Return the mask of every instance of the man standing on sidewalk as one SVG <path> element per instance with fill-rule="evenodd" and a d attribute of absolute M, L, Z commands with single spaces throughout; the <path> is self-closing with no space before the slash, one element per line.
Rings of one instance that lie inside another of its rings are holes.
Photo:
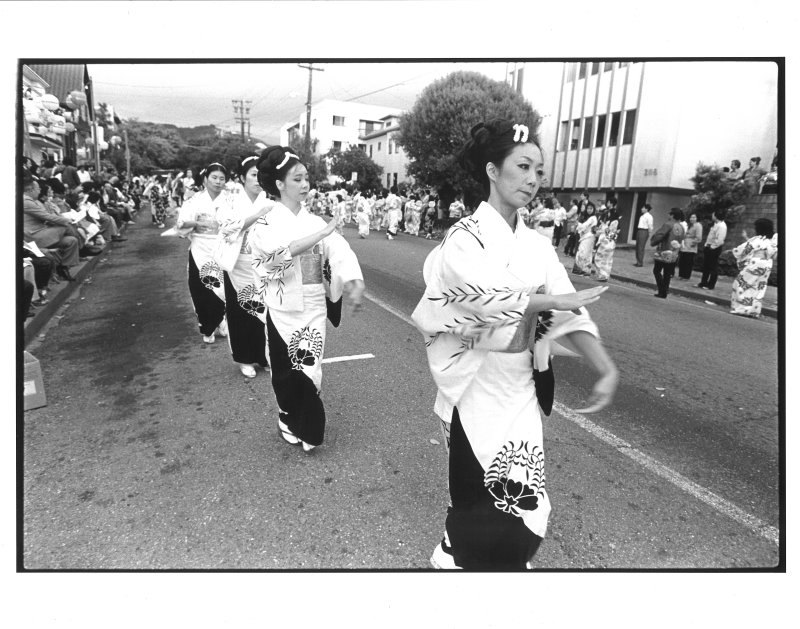
<path fill-rule="evenodd" d="M 704 289 L 713 290 L 717 281 L 718 273 L 718 260 L 727 235 L 727 224 L 724 222 L 725 210 L 715 210 L 713 216 L 714 223 L 709 232 L 707 240 L 704 248 L 703 269 L 701 281 L 697 286 Z"/>
<path fill-rule="evenodd" d="M 653 218 L 650 212 L 652 208 L 650 204 L 646 203 L 642 208 L 637 227 L 636 240 L 636 262 L 633 266 L 642 267 L 644 260 L 645 248 L 653 228 Z"/>

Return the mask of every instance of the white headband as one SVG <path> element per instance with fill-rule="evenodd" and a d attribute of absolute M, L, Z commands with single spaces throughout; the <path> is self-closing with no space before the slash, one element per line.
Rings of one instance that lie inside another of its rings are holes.
<path fill-rule="evenodd" d="M 299 157 L 289 152 L 286 152 L 284 157 L 280 164 L 277 165 L 275 169 L 279 170 L 288 162 L 290 158 L 294 158 L 298 160 L 299 162 Z"/>
<path fill-rule="evenodd" d="M 521 142 L 525 143 L 528 139 L 529 130 L 527 126 L 522 124 L 514 124 L 513 128 L 515 132 L 514 138 L 514 142 Z"/>

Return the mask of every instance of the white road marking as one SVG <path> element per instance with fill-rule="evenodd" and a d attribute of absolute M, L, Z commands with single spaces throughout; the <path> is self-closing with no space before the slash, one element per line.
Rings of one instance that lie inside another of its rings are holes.
<path fill-rule="evenodd" d="M 368 353 L 370 354 L 364 354 L 326 358 L 322 360 L 322 364 L 341 362 L 374 358 L 374 354 Z"/>
<path fill-rule="evenodd" d="M 730 502 L 692 481 L 640 451 L 618 437 L 562 404 L 554 402 L 553 409 L 561 415 L 579 426 L 597 438 L 611 446 L 621 453 L 662 478 L 723 514 L 738 522 L 757 534 L 778 545 L 779 541 L 779 533 L 778 529 L 749 514 Z"/>
<path fill-rule="evenodd" d="M 587 419 L 585 415 L 580 414 L 558 402 L 553 402 L 553 409 L 561 415 L 612 447 L 622 454 L 706 504 L 718 512 L 731 518 L 757 534 L 777 545 L 779 544 L 779 530 L 756 517 L 751 515 L 728 501 L 680 474 L 633 447 L 627 442 Z M 416 327 L 408 316 L 381 300 L 365 292 L 364 297 L 409 324 Z"/>

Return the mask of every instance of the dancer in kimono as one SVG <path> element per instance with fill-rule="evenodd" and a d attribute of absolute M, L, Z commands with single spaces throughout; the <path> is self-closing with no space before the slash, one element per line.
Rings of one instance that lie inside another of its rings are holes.
<path fill-rule="evenodd" d="M 343 292 L 347 292 L 354 312 L 359 309 L 364 288 L 363 276 L 355 255 L 345 239 L 334 232 L 337 222 L 336 216 L 326 224 L 322 218 L 311 215 L 303 205 L 309 189 L 307 169 L 288 147 L 274 146 L 264 150 L 258 160 L 258 181 L 265 190 L 279 199 L 271 211 L 259 219 L 251 229 L 250 238 L 254 269 L 261 282 L 261 291 L 267 306 L 267 344 L 273 386 L 279 410 L 278 427 L 280 435 L 288 444 L 300 444 L 307 453 L 324 441 L 325 411 L 319 394 L 321 387 L 321 363 L 324 351 L 327 317 L 334 326 L 339 326 Z"/>
<path fill-rule="evenodd" d="M 386 223 L 387 239 L 392 240 L 397 236 L 398 226 L 402 217 L 401 208 L 401 203 L 400 198 L 396 195 L 397 190 L 397 186 L 392 186 L 390 192 L 386 198 L 385 206 L 386 210 Z"/>
<path fill-rule="evenodd" d="M 732 250 L 732 254 L 736 259 L 739 273 L 732 285 L 731 302 L 731 314 L 758 318 L 761 312 L 763 299 L 774 260 L 778 255 L 777 240 L 773 232 L 773 223 L 768 219 L 761 218 L 756 220 L 754 224 L 756 235 Z M 746 238 L 746 231 L 742 234 Z"/>
<path fill-rule="evenodd" d="M 613 257 L 615 250 L 617 236 L 619 232 L 619 217 L 616 213 L 615 205 L 610 202 L 610 207 L 607 211 L 606 219 L 598 226 L 597 243 L 594 259 L 594 268 L 595 276 L 598 281 L 608 281 L 613 264 Z"/>
<path fill-rule="evenodd" d="M 356 206 L 356 220 L 358 227 L 358 234 L 360 238 L 367 238 L 370 230 L 370 208 L 368 200 L 359 193 L 355 200 Z"/>
<path fill-rule="evenodd" d="M 406 233 L 417 237 L 420 227 L 420 220 L 421 208 L 415 194 L 411 194 L 405 205 L 405 229 Z"/>
<path fill-rule="evenodd" d="M 595 214 L 595 206 L 588 203 L 576 227 L 579 240 L 578 248 L 576 253 L 572 272 L 581 275 L 590 275 L 595 241 L 595 236 L 594 231 L 597 224 L 597 218 Z"/>
<path fill-rule="evenodd" d="M 377 231 L 381 231 L 385 208 L 385 197 L 382 193 L 378 195 L 373 194 L 372 198 L 373 202 L 371 209 L 371 229 Z"/>
<path fill-rule="evenodd" d="M 215 334 L 223 337 L 227 335 L 227 326 L 225 322 L 225 297 L 222 270 L 214 257 L 216 249 L 219 226 L 218 215 L 224 204 L 230 202 L 228 195 L 222 192 L 229 175 L 223 164 L 213 163 L 200 172 L 200 178 L 204 180 L 204 190 L 194 195 L 181 206 L 176 223 L 176 228 L 190 239 L 188 274 L 189 289 L 200 329 L 204 342 L 210 344 L 215 342 Z"/>
<path fill-rule="evenodd" d="M 544 176 L 543 155 L 536 138 L 525 125 L 497 120 L 471 128 L 471 138 L 459 154 L 459 162 L 481 185 L 486 199 L 470 217 L 462 218 L 428 256 L 423 267 L 426 291 L 411 317 L 426 339 L 428 363 L 438 390 L 434 410 L 441 419 L 449 449 L 449 485 L 451 504 L 447 511 L 444 539 L 435 548 L 431 561 L 433 567 L 500 570 L 526 569 L 544 536 L 551 507 L 545 483 L 541 409 L 549 415 L 554 393 L 550 354 L 567 350 L 583 355 L 600 375 L 585 413 L 601 409 L 611 401 L 618 379 L 617 369 L 599 342 L 597 329 L 584 307 L 598 300 L 607 287 L 596 287 L 576 293 L 549 240 L 525 227 L 516 211 L 532 199 Z"/>
<path fill-rule="evenodd" d="M 150 185 L 147 191 L 151 207 L 151 215 L 152 223 L 159 228 L 165 228 L 165 221 L 169 205 L 169 200 L 164 185 L 164 178 L 159 174 Z"/>
<path fill-rule="evenodd" d="M 231 196 L 231 202 L 222 206 L 218 219 L 220 223 L 219 239 L 216 258 L 223 271 L 226 321 L 228 328 L 228 338 L 234 362 L 238 364 L 241 372 L 247 379 L 256 377 L 256 366 L 266 367 L 268 363 L 266 356 L 266 308 L 257 286 L 257 279 L 253 270 L 251 249 L 248 240 L 250 227 L 275 205 L 267 196 L 258 182 L 257 156 L 249 156 L 239 162 L 238 173 L 242 187 L 240 192 Z"/>

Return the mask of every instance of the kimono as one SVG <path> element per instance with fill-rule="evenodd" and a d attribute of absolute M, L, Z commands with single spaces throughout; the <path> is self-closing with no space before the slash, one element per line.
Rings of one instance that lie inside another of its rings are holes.
<path fill-rule="evenodd" d="M 324 440 L 325 414 L 320 394 L 322 373 L 321 369 L 326 333 L 326 316 L 336 328 L 340 323 L 343 287 L 347 281 L 363 278 L 357 259 L 346 240 L 334 232 L 295 259 L 288 248 L 291 242 L 325 228 L 324 218 L 313 216 L 303 206 L 296 215 L 279 201 L 268 214 L 260 218 L 250 230 L 250 245 L 253 257 L 252 264 L 259 281 L 259 290 L 267 307 L 267 352 L 273 388 L 279 409 L 279 418 L 298 439 L 315 446 Z"/>
<path fill-rule="evenodd" d="M 731 300 L 731 313 L 745 316 L 756 317 L 760 316 L 763 299 L 774 260 L 778 253 L 776 236 L 771 240 L 763 236 L 755 236 L 731 250 L 736 259 L 739 273 L 732 285 Z"/>
<path fill-rule="evenodd" d="M 266 307 L 258 287 L 258 279 L 253 270 L 251 249 L 249 241 L 249 230 L 244 230 L 244 219 L 266 206 L 275 205 L 263 191 L 252 202 L 246 192 L 242 191 L 231 196 L 231 202 L 222 206 L 218 216 L 220 227 L 218 238 L 216 260 L 222 268 L 225 298 L 225 309 L 228 326 L 228 337 L 233 359 L 236 363 L 267 365 L 266 352 Z"/>
<path fill-rule="evenodd" d="M 597 245 L 594 260 L 594 270 L 596 273 L 596 279 L 602 281 L 606 281 L 610 278 L 610 273 L 613 263 L 613 258 L 618 230 L 618 221 L 614 220 L 609 223 L 602 223 L 598 230 Z"/>
<path fill-rule="evenodd" d="M 385 209 L 385 198 L 377 198 L 374 203 L 371 209 L 372 213 L 371 220 L 371 229 L 379 231 L 382 227 Z"/>
<path fill-rule="evenodd" d="M 449 484 L 451 500 L 441 546 L 449 561 L 442 568 L 525 569 L 545 534 L 551 506 L 545 484 L 543 440 L 540 406 L 549 414 L 553 391 L 551 353 L 571 354 L 567 334 L 584 330 L 597 336 L 597 329 L 583 307 L 579 313 L 547 311 L 538 313 L 533 347 L 517 353 L 505 352 L 524 316 L 532 292 L 558 294 L 575 291 L 549 240 L 524 226 L 521 217 L 513 230 L 493 207 L 484 201 L 471 216 L 460 219 L 448 232 L 441 244 L 428 255 L 423 271 L 427 289 L 411 317 L 424 336 L 429 365 L 437 390 L 434 411 L 449 428 Z"/>
<path fill-rule="evenodd" d="M 396 236 L 399 223 L 402 218 L 400 198 L 391 193 L 386 197 L 385 209 L 386 207 L 385 223 L 388 235 Z"/>
<path fill-rule="evenodd" d="M 211 336 L 225 317 L 225 303 L 224 280 L 222 270 L 215 258 L 219 229 L 215 228 L 194 228 L 186 235 L 190 240 L 188 272 L 188 284 L 200 331 L 205 336 Z M 186 221 L 209 220 L 219 220 L 218 215 L 222 207 L 230 202 L 230 195 L 222 191 L 213 201 L 206 189 L 193 196 L 181 206 L 176 223 L 176 229 L 181 230 Z"/>
<path fill-rule="evenodd" d="M 595 215 L 590 215 L 586 221 L 577 224 L 576 230 L 579 237 L 579 243 L 574 262 L 572 273 L 589 275 L 591 271 L 592 258 L 595 241 L 595 236 L 592 230 L 597 224 L 597 219 Z"/>
<path fill-rule="evenodd" d="M 421 207 L 418 201 L 410 200 L 405 204 L 405 229 L 406 233 L 415 236 L 419 233 L 421 217 Z"/>
<path fill-rule="evenodd" d="M 164 224 L 169 206 L 169 199 L 165 191 L 160 184 L 153 184 L 150 189 L 149 194 L 149 198 L 151 206 L 151 215 L 153 224 Z"/>
<path fill-rule="evenodd" d="M 356 201 L 356 220 L 358 227 L 358 233 L 361 238 L 365 238 L 369 235 L 370 227 L 370 220 L 371 216 L 370 213 L 369 202 L 363 197 L 359 196 Z"/>

